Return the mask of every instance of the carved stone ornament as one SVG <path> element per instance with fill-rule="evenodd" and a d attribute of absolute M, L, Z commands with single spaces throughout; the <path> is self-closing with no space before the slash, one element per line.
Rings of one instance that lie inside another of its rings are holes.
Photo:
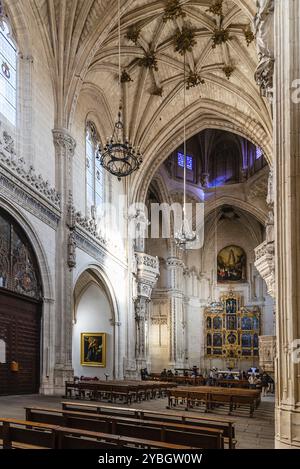
<path fill-rule="evenodd" d="M 262 95 L 271 99 L 273 98 L 273 85 L 274 65 L 275 61 L 274 54 L 274 0 L 257 0 L 257 13 L 254 20 L 254 26 L 259 63 L 255 73 L 255 78 L 257 83 L 261 89 Z"/>
<path fill-rule="evenodd" d="M 140 28 L 137 27 L 137 25 L 133 25 L 128 28 L 128 29 L 125 37 L 130 41 L 132 41 L 136 46 L 138 43 L 141 31 Z"/>
<path fill-rule="evenodd" d="M 224 66 L 222 70 L 224 73 L 227 79 L 229 80 L 231 76 L 235 69 L 234 67 L 230 65 L 225 65 L 227 66 Z"/>
<path fill-rule="evenodd" d="M 197 43 L 195 39 L 195 32 L 190 26 L 186 24 L 181 30 L 178 29 L 174 36 L 174 40 L 175 52 L 179 52 L 182 56 L 183 55 L 187 52 L 192 52 L 193 48 L 196 44 Z"/>
<path fill-rule="evenodd" d="M 212 37 L 213 44 L 212 46 L 213 50 L 218 45 L 222 45 L 223 43 L 227 43 L 228 41 L 232 39 L 232 38 L 228 29 L 226 29 L 219 27 L 221 28 L 215 28 Z"/>
<path fill-rule="evenodd" d="M 121 83 L 126 83 L 133 82 L 133 80 L 130 75 L 126 70 L 123 70 L 121 76 Z"/>
<path fill-rule="evenodd" d="M 186 80 L 186 89 L 188 90 L 192 88 L 196 87 L 202 84 L 205 84 L 205 81 L 198 72 L 194 71 L 193 73 L 191 70 Z"/>
<path fill-rule="evenodd" d="M 55 189 L 51 187 L 49 181 L 43 179 L 42 175 L 36 173 L 34 167 L 30 166 L 27 170 L 24 159 L 16 155 L 15 144 L 13 139 L 5 129 L 0 132 L 0 166 L 7 170 L 20 180 L 20 186 L 25 183 L 27 185 L 35 192 L 39 194 L 57 208 L 60 209 L 61 203 L 61 197 L 59 193 L 57 193 Z"/>
<path fill-rule="evenodd" d="M 166 22 L 170 20 L 175 20 L 178 18 L 183 18 L 187 15 L 186 14 L 183 10 L 179 0 L 167 0 L 166 5 L 164 12 L 163 18 L 163 22 Z"/>
<path fill-rule="evenodd" d="M 55 129 L 52 131 L 53 135 L 53 139 L 55 147 L 61 149 L 65 151 L 70 155 L 68 156 L 74 156 L 75 149 L 76 147 L 76 143 L 72 136 L 66 131 L 64 130 L 59 129 Z"/>
<path fill-rule="evenodd" d="M 144 52 L 144 57 L 138 59 L 138 65 L 145 68 L 150 69 L 157 71 L 158 71 L 158 66 L 157 59 L 156 59 L 154 51 L 150 50 L 146 52 Z"/>
<path fill-rule="evenodd" d="M 255 37 L 255 36 L 252 29 L 250 24 L 244 28 L 244 33 L 247 45 L 247 47 L 254 41 Z"/>
<path fill-rule="evenodd" d="M 68 265 L 70 269 L 74 268 L 76 265 L 76 239 L 74 231 L 71 231 L 69 235 L 68 244 Z"/>
<path fill-rule="evenodd" d="M 213 0 L 211 6 L 205 11 L 221 17 L 222 15 L 223 17 L 223 0 Z"/>

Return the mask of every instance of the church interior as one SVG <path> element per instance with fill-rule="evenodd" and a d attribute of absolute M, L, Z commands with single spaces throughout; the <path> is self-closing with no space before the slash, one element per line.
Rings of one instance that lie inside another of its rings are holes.
<path fill-rule="evenodd" d="M 0 0 L 0 447 L 6 449 L 93 449 L 126 447 L 168 450 L 191 449 L 300 449 L 300 298 L 298 282 L 300 275 L 300 166 L 300 1 L 289 0 Z"/>

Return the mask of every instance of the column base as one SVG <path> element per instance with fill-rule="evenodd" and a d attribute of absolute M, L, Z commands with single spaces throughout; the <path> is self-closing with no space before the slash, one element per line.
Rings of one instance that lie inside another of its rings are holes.
<path fill-rule="evenodd" d="M 275 432 L 276 436 L 275 441 L 275 449 L 300 449 L 300 411 L 299 407 L 290 406 L 289 404 L 281 404 L 281 406 L 275 409 Z"/>
<path fill-rule="evenodd" d="M 44 379 L 41 385 L 40 393 L 46 395 L 61 395 L 61 396 L 65 394 L 65 381 L 73 381 L 74 377 L 74 371 L 71 365 L 56 365 L 55 369 L 54 367 L 53 377 L 48 379 Z"/>

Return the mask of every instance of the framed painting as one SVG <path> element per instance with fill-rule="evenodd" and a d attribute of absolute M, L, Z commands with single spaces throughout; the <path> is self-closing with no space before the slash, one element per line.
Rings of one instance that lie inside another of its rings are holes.
<path fill-rule="evenodd" d="M 106 333 L 81 333 L 81 365 L 84 366 L 102 367 L 106 367 Z"/>
<path fill-rule="evenodd" d="M 237 246 L 232 245 L 228 246 L 220 251 L 217 258 L 218 276 L 218 282 L 222 283 L 241 282 L 246 282 L 246 256 L 245 252 L 242 248 Z"/>

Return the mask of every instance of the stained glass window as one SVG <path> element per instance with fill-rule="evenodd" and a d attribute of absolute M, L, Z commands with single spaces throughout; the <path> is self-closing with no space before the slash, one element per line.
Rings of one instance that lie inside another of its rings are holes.
<path fill-rule="evenodd" d="M 261 148 L 260 147 L 256 147 L 256 160 L 260 159 L 263 155 L 263 152 Z"/>
<path fill-rule="evenodd" d="M 41 295 L 41 290 L 38 271 L 36 261 L 30 245 L 17 226 L 6 216 L 0 214 L 0 288 L 4 288 L 32 298 L 40 299 Z"/>
<path fill-rule="evenodd" d="M 92 206 L 96 208 L 100 206 L 104 201 L 104 193 L 105 187 L 104 174 L 104 170 L 96 156 L 99 140 L 98 134 L 95 126 L 93 122 L 88 122 L 86 129 L 86 188 L 87 210 L 90 211 Z"/>
<path fill-rule="evenodd" d="M 186 155 L 186 167 L 188 170 L 193 171 L 193 157 L 188 155 Z M 184 154 L 180 152 L 178 152 L 178 165 L 179 167 L 184 168 Z"/>
<path fill-rule="evenodd" d="M 0 112 L 14 125 L 16 125 L 16 98 L 17 76 L 16 70 L 17 66 L 17 54 L 15 46 L 10 37 L 9 29 L 5 22 L 1 21 L 0 24 Z"/>

